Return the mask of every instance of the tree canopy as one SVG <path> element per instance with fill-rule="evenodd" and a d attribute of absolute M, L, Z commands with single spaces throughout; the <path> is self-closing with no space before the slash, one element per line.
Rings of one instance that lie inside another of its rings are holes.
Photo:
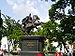
<path fill-rule="evenodd" d="M 63 45 L 64 43 L 64 47 L 66 45 L 66 41 L 70 41 L 69 42 L 71 45 L 75 40 L 75 7 L 74 9 L 75 5 L 75 0 L 59 0 L 54 4 L 52 6 L 50 10 L 49 8 L 49 16 L 51 21 L 53 21 L 60 20 L 60 24 L 58 28 L 59 28 L 61 33 L 57 34 L 59 35 L 56 34 L 58 39 L 60 40 L 60 43 L 61 41 Z"/>

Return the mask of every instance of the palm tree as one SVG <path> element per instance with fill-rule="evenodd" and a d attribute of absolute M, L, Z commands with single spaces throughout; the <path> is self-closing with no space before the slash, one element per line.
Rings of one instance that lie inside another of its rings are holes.
<path fill-rule="evenodd" d="M 0 12 L 0 45 L 1 47 L 1 43 L 2 35 L 2 27 L 3 21 L 1 17 L 1 9 Z"/>
<path fill-rule="evenodd" d="M 3 21 L 1 17 L 1 9 L 0 11 L 0 28 L 2 25 Z"/>

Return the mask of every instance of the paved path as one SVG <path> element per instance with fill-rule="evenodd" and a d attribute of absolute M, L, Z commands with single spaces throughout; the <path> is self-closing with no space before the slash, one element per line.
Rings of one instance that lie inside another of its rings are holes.
<path fill-rule="evenodd" d="M 18 55 L 3 55 L 6 56 L 20 56 Z"/>
<path fill-rule="evenodd" d="M 21 55 L 17 55 L 8 54 L 4 55 L 5 56 L 19 56 Z"/>

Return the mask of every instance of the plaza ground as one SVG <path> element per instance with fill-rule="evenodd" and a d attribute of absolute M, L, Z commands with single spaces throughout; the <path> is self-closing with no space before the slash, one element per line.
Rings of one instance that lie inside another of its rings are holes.
<path fill-rule="evenodd" d="M 10 55 L 3 55 L 6 56 L 20 56 L 18 55 L 14 55 L 8 54 Z"/>

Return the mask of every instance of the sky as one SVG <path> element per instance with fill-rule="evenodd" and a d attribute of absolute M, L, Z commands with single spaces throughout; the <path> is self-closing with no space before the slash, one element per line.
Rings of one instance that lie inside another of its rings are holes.
<path fill-rule="evenodd" d="M 16 20 L 22 20 L 24 18 L 30 14 L 28 13 L 31 13 L 33 17 L 33 15 L 39 15 L 37 16 L 41 19 L 39 20 L 45 22 L 49 20 L 48 11 L 50 9 L 53 2 L 49 0 L 47 3 L 45 0 L 40 1 L 42 0 L 0 0 L 0 9 L 3 14 L 7 15 Z"/>

